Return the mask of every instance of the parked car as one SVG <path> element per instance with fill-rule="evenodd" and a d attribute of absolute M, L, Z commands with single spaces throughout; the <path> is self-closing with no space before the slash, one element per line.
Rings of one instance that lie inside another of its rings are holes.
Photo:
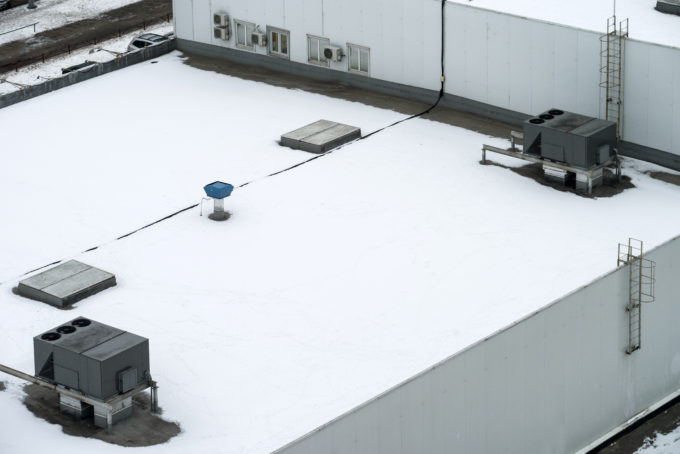
<path fill-rule="evenodd" d="M 170 37 L 151 33 L 147 33 L 138 36 L 133 39 L 128 46 L 128 51 L 133 51 L 168 40 Z"/>

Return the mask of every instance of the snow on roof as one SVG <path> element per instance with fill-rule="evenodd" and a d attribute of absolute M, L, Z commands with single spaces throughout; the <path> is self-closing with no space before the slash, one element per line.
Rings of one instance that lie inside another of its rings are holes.
<path fill-rule="evenodd" d="M 594 31 L 601 33 L 606 33 L 607 19 L 614 14 L 614 1 L 568 0 L 447 0 L 452 2 L 521 16 Z M 616 15 L 618 20 L 629 19 L 629 30 L 631 39 L 656 43 L 674 47 L 680 47 L 680 16 L 663 13 L 655 10 L 656 0 L 616 0 Z"/>
<path fill-rule="evenodd" d="M 150 338 L 152 374 L 161 386 L 160 401 L 165 418 L 180 422 L 184 432 L 165 445 L 138 449 L 150 453 L 267 453 L 279 447 L 613 268 L 617 242 L 634 235 L 651 248 L 678 233 L 680 212 L 668 208 L 680 193 L 680 188 L 648 177 L 640 164 L 629 160 L 624 171 L 637 187 L 612 198 L 592 199 L 553 190 L 498 166 L 480 166 L 481 143 L 503 146 L 508 142 L 425 119 L 412 119 L 275 177 L 264 176 L 309 158 L 310 154 L 277 146 L 279 135 L 323 117 L 361 127 L 365 135 L 406 116 L 396 112 L 193 69 L 174 53 L 152 65 L 144 63 L 0 110 L 4 161 L 0 173 L 5 219 L 0 228 L 0 301 L 5 322 L 0 333 L 0 363 L 32 372 L 32 337 L 62 321 L 82 315 Z M 115 273 L 119 285 L 79 303 L 69 314 L 10 293 L 25 271 L 69 257 Z M 0 393 L 0 450 L 5 454 L 51 450 L 55 452 L 115 452 L 122 448 L 62 434 L 60 429 L 32 416 L 22 405 L 19 384 L 10 378 L 8 390 Z M 194 208 L 118 241 L 114 238 L 201 200 L 203 185 L 218 179 L 238 186 L 224 204 L 233 216 L 226 222 L 211 222 Z"/>

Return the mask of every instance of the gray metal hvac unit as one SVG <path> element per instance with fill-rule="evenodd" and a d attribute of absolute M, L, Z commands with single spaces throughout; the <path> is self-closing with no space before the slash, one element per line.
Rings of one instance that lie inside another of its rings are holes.
<path fill-rule="evenodd" d="M 94 398 L 103 400 L 128 391 L 145 382 L 149 373 L 149 343 L 147 339 L 98 322 L 83 318 L 78 318 L 38 336 L 34 337 L 34 356 L 36 376 L 77 391 Z"/>
<path fill-rule="evenodd" d="M 81 317 L 34 337 L 34 351 L 35 373 L 37 377 L 80 393 L 103 403 L 117 395 L 126 393 L 150 381 L 149 352 L 149 343 L 147 339 L 125 331 Z M 132 414 L 132 397 L 127 397 L 111 411 L 97 404 L 93 407 L 78 400 L 60 394 L 60 407 L 62 411 L 81 418 L 91 415 L 94 410 L 95 424 L 101 427 L 107 427 L 107 411 L 111 412 L 115 422 Z"/>
<path fill-rule="evenodd" d="M 537 155 L 544 159 L 574 167 L 585 169 L 590 169 L 613 159 L 615 155 L 616 137 L 616 123 L 556 109 L 552 109 L 524 122 L 524 152 Z"/>
<path fill-rule="evenodd" d="M 661 12 L 675 14 L 680 15 L 680 0 L 658 0 L 656 6 L 656 10 Z"/>

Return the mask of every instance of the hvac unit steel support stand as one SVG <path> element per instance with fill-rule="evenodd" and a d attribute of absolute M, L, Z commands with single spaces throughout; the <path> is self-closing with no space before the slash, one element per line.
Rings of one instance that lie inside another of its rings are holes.
<path fill-rule="evenodd" d="M 150 411 L 153 413 L 158 413 L 158 404 L 157 383 L 148 376 L 146 381 L 127 393 L 120 394 L 105 402 L 91 398 L 80 393 L 48 382 L 23 372 L 8 367 L 0 364 L 0 371 L 42 387 L 48 388 L 58 393 L 87 404 L 97 407 L 106 412 L 107 430 L 110 434 L 112 430 L 113 420 L 113 415 L 120 403 L 135 396 L 148 388 L 151 388 L 151 407 Z"/>

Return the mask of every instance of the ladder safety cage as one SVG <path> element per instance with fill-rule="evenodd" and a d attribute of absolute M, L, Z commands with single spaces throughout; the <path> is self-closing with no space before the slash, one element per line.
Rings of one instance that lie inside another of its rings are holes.
<path fill-rule="evenodd" d="M 629 354 L 641 348 L 641 303 L 653 303 L 655 299 L 654 291 L 655 283 L 655 262 L 643 257 L 643 242 L 630 237 L 627 244 L 618 244 L 617 266 L 629 266 L 629 292 L 628 303 L 625 308 L 629 316 L 629 341 L 625 352 Z"/>
<path fill-rule="evenodd" d="M 600 87 L 604 94 L 604 111 L 602 115 L 606 120 L 617 122 L 617 142 L 623 138 L 623 79 L 625 40 L 629 35 L 629 22 L 627 18 L 619 22 L 617 30 L 616 15 L 607 19 L 607 32 L 600 37 Z"/>

